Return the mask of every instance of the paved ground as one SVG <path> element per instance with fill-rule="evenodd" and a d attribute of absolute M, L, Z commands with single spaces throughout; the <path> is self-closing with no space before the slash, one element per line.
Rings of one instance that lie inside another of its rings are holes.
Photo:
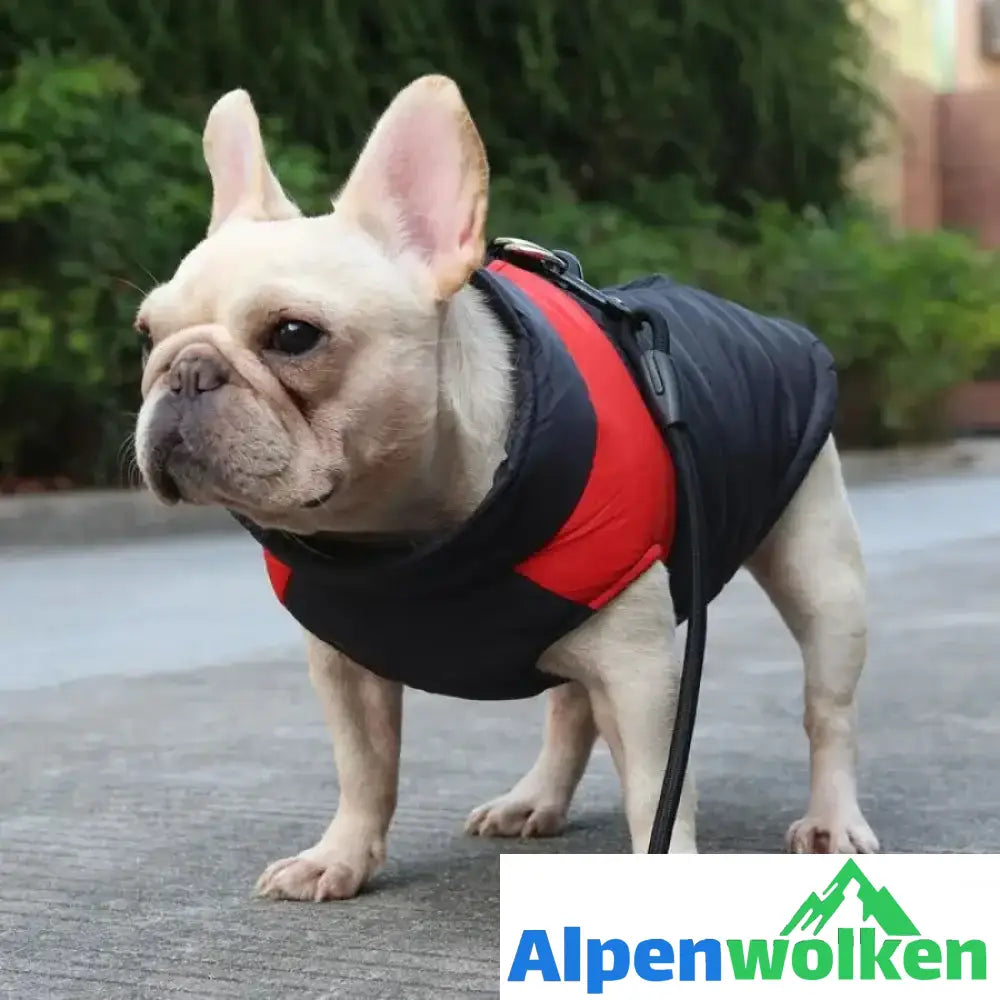
<path fill-rule="evenodd" d="M 321 998 L 440 998 L 496 995 L 498 844 L 460 836 L 465 810 L 508 785 L 528 765 L 536 747 L 540 704 L 478 706 L 415 695 L 408 700 L 401 801 L 388 866 L 371 892 L 352 902 L 317 906 L 252 900 L 249 889 L 265 862 L 311 843 L 331 814 L 336 794 L 326 735 L 298 653 L 295 631 L 271 601 L 249 540 L 227 536 L 83 549 L 0 552 L 0 998 Z M 863 695 L 863 790 L 869 816 L 890 851 L 1000 851 L 1000 599 L 1000 477 L 971 476 L 944 481 L 897 482 L 854 489 L 868 552 L 876 626 Z M 805 802 L 805 743 L 799 729 L 799 670 L 794 648 L 754 585 L 740 576 L 713 609 L 706 685 L 696 748 L 702 796 L 701 839 L 704 851 L 772 851 Z M 607 753 L 599 753 L 586 777 L 568 835 L 543 845 L 553 851 L 618 851 L 626 842 Z"/>

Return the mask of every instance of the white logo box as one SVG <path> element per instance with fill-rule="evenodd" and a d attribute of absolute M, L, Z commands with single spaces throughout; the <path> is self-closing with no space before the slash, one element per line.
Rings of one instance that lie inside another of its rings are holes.
<path fill-rule="evenodd" d="M 868 857 L 760 855 L 579 855 L 519 854 L 500 856 L 500 1000 L 566 1000 L 579 997 L 642 998 L 679 996 L 750 997 L 851 997 L 1000 997 L 1000 855 L 880 855 Z"/>

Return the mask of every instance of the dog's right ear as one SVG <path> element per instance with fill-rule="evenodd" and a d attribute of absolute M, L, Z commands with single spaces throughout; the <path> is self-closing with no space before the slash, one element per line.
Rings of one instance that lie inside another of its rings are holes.
<path fill-rule="evenodd" d="M 262 220 L 289 219 L 302 214 L 284 192 L 268 164 L 257 116 L 249 96 L 245 90 L 232 90 L 219 99 L 209 113 L 203 135 L 204 156 L 212 179 L 213 191 L 211 219 L 208 232 L 212 233 L 227 219 L 240 217 Z"/>

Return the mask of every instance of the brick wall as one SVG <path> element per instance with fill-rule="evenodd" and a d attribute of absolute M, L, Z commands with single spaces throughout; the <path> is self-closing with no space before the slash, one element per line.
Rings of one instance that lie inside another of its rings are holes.
<path fill-rule="evenodd" d="M 900 73 L 882 83 L 882 92 L 893 109 L 894 121 L 885 123 L 876 139 L 876 153 L 854 170 L 854 186 L 877 202 L 902 228 L 928 230 L 944 225 L 973 232 L 984 246 L 1000 248 L 1000 84 L 938 95 L 929 85 Z"/>
<path fill-rule="evenodd" d="M 880 120 L 871 156 L 856 167 L 852 179 L 855 187 L 878 203 L 900 227 L 930 230 L 940 225 L 941 198 L 938 117 L 933 58 L 933 3 L 922 0 L 880 0 L 860 5 L 857 10 L 872 40 L 870 67 L 871 82 L 881 94 L 891 112 L 890 118 Z"/>
<path fill-rule="evenodd" d="M 940 95 L 938 117 L 941 154 L 941 187 L 942 223 L 976 232 L 983 246 L 1000 247 L 1000 85 L 992 86 Z"/>
<path fill-rule="evenodd" d="M 911 77 L 902 77 L 897 80 L 896 108 L 899 119 L 899 140 L 902 147 L 900 169 L 901 174 L 902 204 L 899 220 L 907 229 L 930 230 L 938 227 L 942 220 L 942 149 L 939 128 L 939 97 L 929 85 Z"/>
<path fill-rule="evenodd" d="M 952 0 L 954 57 L 949 80 L 934 74 L 933 67 L 934 34 L 941 28 L 930 15 L 933 4 L 919 0 L 880 0 L 866 15 L 873 42 L 872 80 L 892 110 L 892 121 L 883 123 L 875 140 L 876 152 L 855 171 L 855 185 L 882 206 L 899 226 L 926 231 L 942 225 L 962 228 L 975 234 L 984 246 L 1000 247 L 1000 59 L 984 58 L 980 48 L 980 0 Z"/>
<path fill-rule="evenodd" d="M 955 16 L 953 41 L 954 51 L 953 77 L 950 89 L 957 91 L 976 90 L 1000 86 L 1000 59 L 983 56 L 980 37 L 981 11 L 981 0 L 951 0 Z"/>
<path fill-rule="evenodd" d="M 938 97 L 931 86 L 911 76 L 891 71 L 885 74 L 879 84 L 882 95 L 892 110 L 892 117 L 881 122 L 873 143 L 873 154 L 855 168 L 852 178 L 853 186 L 880 205 L 899 226 L 927 231 L 941 225 L 942 191 Z"/>

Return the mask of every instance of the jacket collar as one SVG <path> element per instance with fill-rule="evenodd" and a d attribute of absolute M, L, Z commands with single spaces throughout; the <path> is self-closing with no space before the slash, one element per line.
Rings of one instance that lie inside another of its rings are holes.
<path fill-rule="evenodd" d="M 490 491 L 470 517 L 458 527 L 418 539 L 409 536 L 387 537 L 374 542 L 330 534 L 304 536 L 262 527 L 236 512 L 231 512 L 238 522 L 283 563 L 305 574 L 318 573 L 357 585 L 376 585 L 385 574 L 414 576 L 457 583 L 477 574 L 508 570 L 539 550 L 553 537 L 571 513 L 585 485 L 591 456 L 584 449 L 567 447 L 567 441 L 577 435 L 582 441 L 581 423 L 594 420 L 586 389 L 563 343 L 542 312 L 516 282 L 488 267 L 475 271 L 469 283 L 482 293 L 509 336 L 515 361 L 515 407 L 507 444 L 507 457 L 498 468 Z"/>

